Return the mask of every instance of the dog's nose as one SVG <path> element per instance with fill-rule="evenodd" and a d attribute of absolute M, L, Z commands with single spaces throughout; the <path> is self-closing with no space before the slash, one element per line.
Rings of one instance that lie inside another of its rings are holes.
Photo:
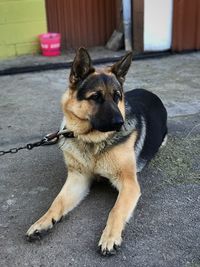
<path fill-rule="evenodd" d="M 117 131 L 119 131 L 124 123 L 124 121 L 122 117 L 123 116 L 116 116 L 112 121 L 112 127 Z"/>

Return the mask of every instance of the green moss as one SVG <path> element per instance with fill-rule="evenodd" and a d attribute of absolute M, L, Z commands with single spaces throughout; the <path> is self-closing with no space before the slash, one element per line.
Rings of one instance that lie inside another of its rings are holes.
<path fill-rule="evenodd" d="M 157 156 L 153 159 L 149 165 L 149 168 L 154 172 L 161 173 L 165 177 L 164 182 L 169 184 L 186 183 L 200 183 L 199 157 L 200 149 L 200 135 L 192 136 L 188 139 L 179 137 L 175 137 L 170 135 L 168 137 L 168 141 L 165 147 L 161 149 Z"/>

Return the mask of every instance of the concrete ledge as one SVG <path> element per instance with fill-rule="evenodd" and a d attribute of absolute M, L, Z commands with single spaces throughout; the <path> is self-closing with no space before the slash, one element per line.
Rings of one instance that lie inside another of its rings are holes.
<path fill-rule="evenodd" d="M 8 75 L 24 73 L 43 71 L 49 70 L 64 69 L 71 67 L 75 55 L 75 51 L 68 51 L 67 53 L 57 57 L 45 57 L 41 55 L 37 55 L 21 56 L 14 59 L 0 61 L 1 65 L 0 66 L 0 76 L 4 75 Z M 123 50 L 116 52 L 109 50 L 103 47 L 97 47 L 93 48 L 88 49 L 90 53 L 94 65 L 97 64 L 103 64 L 111 62 L 115 62 L 121 58 L 121 57 L 127 52 Z M 151 53 L 141 54 L 133 54 L 133 60 L 149 59 L 154 58 L 159 58 L 169 56 L 173 54 L 168 51 L 164 52 Z"/>

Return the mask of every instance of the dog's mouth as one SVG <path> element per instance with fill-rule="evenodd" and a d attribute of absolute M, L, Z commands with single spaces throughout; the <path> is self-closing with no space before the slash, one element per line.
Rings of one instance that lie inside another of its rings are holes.
<path fill-rule="evenodd" d="M 95 129 L 93 130 L 97 130 L 101 132 L 112 132 L 116 131 L 117 132 L 121 132 L 119 131 L 123 128 L 122 127 L 112 128 L 114 127 L 110 127 L 108 128 L 101 128 Z"/>
<path fill-rule="evenodd" d="M 120 123 L 114 124 L 109 124 L 99 125 L 96 123 L 92 123 L 92 129 L 95 130 L 102 132 L 120 132 L 124 123 L 124 120 L 123 122 L 121 121 Z"/>

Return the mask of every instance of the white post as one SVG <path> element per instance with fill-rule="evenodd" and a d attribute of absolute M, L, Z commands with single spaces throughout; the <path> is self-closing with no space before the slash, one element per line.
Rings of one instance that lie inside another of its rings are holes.
<path fill-rule="evenodd" d="M 123 8 L 123 18 L 124 34 L 125 46 L 125 50 L 128 51 L 132 50 L 132 34 L 131 29 L 132 25 L 131 18 L 131 0 L 122 0 Z"/>
<path fill-rule="evenodd" d="M 161 51 L 166 50 L 171 48 L 172 38 L 172 26 L 173 4 L 173 0 L 144 0 L 144 51 Z"/>

